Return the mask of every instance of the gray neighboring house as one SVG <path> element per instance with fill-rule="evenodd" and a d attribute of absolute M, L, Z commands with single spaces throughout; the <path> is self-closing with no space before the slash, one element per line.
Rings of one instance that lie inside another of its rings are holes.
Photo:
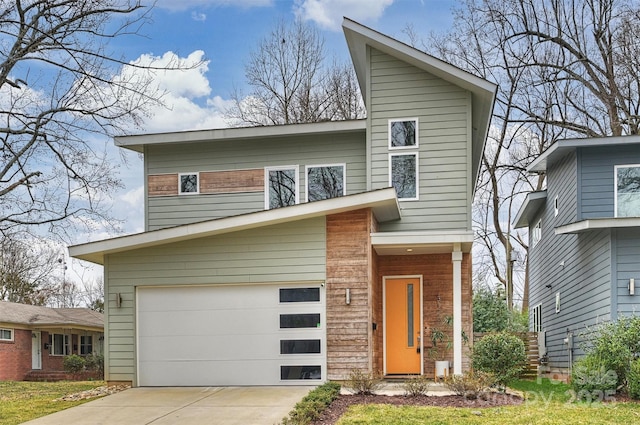
<path fill-rule="evenodd" d="M 583 354 L 580 346 L 582 330 L 600 322 L 614 320 L 621 316 L 635 314 L 640 308 L 640 136 L 623 136 L 586 139 L 570 139 L 557 142 L 533 162 L 527 170 L 532 173 L 547 173 L 547 187 L 545 191 L 529 193 L 515 220 L 515 228 L 529 228 L 530 294 L 529 310 L 531 330 L 539 332 L 540 356 L 547 355 L 548 369 L 568 370 L 571 362 Z"/>

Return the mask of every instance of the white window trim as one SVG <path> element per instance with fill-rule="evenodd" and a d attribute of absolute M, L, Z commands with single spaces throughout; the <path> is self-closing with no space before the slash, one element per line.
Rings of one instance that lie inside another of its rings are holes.
<path fill-rule="evenodd" d="M 299 204 L 299 185 L 300 187 L 299 178 L 299 165 L 290 165 L 288 166 L 279 166 L 265 167 L 264 182 L 264 192 L 265 196 L 264 205 L 265 210 L 269 210 L 269 172 L 272 171 L 295 170 L 296 181 L 295 182 L 295 204 Z"/>
<path fill-rule="evenodd" d="M 342 167 L 343 171 L 343 191 L 342 196 L 346 196 L 347 181 L 346 168 L 346 163 L 339 163 L 335 164 L 321 164 L 305 165 L 305 202 L 309 202 L 309 185 L 308 172 L 310 168 L 315 168 Z"/>
<path fill-rule="evenodd" d="M 14 340 L 14 329 L 6 328 L 0 328 L 0 331 L 9 331 L 10 333 L 10 337 L 9 339 L 3 338 L 0 335 L 0 341 L 4 341 L 13 342 Z"/>
<path fill-rule="evenodd" d="M 561 308 L 561 301 L 560 292 L 557 292 L 555 295 L 555 312 L 558 313 L 560 312 Z"/>
<path fill-rule="evenodd" d="M 559 200 L 557 195 L 554 199 L 554 217 L 557 217 L 559 213 Z"/>
<path fill-rule="evenodd" d="M 178 194 L 181 195 L 197 195 L 201 192 L 199 191 L 200 187 L 200 179 L 199 172 L 186 172 L 184 173 L 179 173 L 178 176 Z M 182 192 L 181 177 L 183 176 L 187 176 L 190 175 L 196 175 L 197 180 L 196 191 L 194 192 Z"/>
<path fill-rule="evenodd" d="M 410 118 L 396 118 L 388 120 L 388 150 L 396 150 L 419 149 L 419 121 L 418 117 L 412 117 Z M 407 121 L 415 121 L 415 133 L 416 141 L 415 145 L 411 146 L 392 146 L 391 131 L 392 123 L 397 122 L 404 122 Z"/>
<path fill-rule="evenodd" d="M 618 188 L 618 168 L 640 168 L 640 164 L 623 164 L 619 165 L 615 165 L 614 168 L 614 217 L 617 218 L 618 216 L 618 192 L 617 194 Z"/>
<path fill-rule="evenodd" d="M 54 356 L 60 356 L 58 357 L 69 355 L 64 353 L 67 351 L 71 354 L 72 352 L 71 341 L 71 337 L 69 334 L 59 333 L 50 333 L 51 342 L 49 348 L 49 355 Z M 61 354 L 54 353 L 55 339 L 55 335 L 63 335 L 63 348 L 62 346 L 63 353 Z"/>
<path fill-rule="evenodd" d="M 533 227 L 532 230 L 531 242 L 531 246 L 534 247 L 542 240 L 542 234 L 541 219 L 539 219 Z M 536 233 L 538 233 L 538 236 L 536 240 L 536 237 Z"/>
<path fill-rule="evenodd" d="M 532 315 L 532 331 L 535 332 L 542 332 L 543 327 L 542 326 L 542 305 L 543 304 L 539 303 L 531 309 Z"/>
<path fill-rule="evenodd" d="M 411 155 L 415 156 L 416 164 L 416 196 L 413 198 L 398 198 L 399 201 L 415 201 L 419 200 L 420 185 L 419 174 L 419 152 L 398 152 L 396 153 L 389 153 L 388 164 L 388 177 L 389 187 L 393 187 L 392 176 L 392 158 L 396 156 L 407 156 Z"/>

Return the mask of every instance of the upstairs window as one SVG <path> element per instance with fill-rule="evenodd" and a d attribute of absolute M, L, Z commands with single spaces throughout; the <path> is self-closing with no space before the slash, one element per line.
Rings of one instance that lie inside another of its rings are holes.
<path fill-rule="evenodd" d="M 299 203 L 298 180 L 298 166 L 289 166 L 287 167 L 273 167 L 265 169 L 265 209 L 271 209 L 289 206 Z"/>
<path fill-rule="evenodd" d="M 395 188 L 398 198 L 405 200 L 418 200 L 418 157 L 417 153 L 411 153 L 409 154 L 390 154 L 389 158 L 390 166 L 389 174 L 390 186 Z"/>
<path fill-rule="evenodd" d="M 640 163 L 633 165 L 621 165 L 615 166 L 615 217 L 640 217 Z"/>
<path fill-rule="evenodd" d="M 532 229 L 531 236 L 531 247 L 536 246 L 541 239 L 542 235 L 541 228 L 541 220 L 538 220 L 538 221 Z"/>
<path fill-rule="evenodd" d="M 180 173 L 178 176 L 178 187 L 180 195 L 193 194 L 199 194 L 199 173 Z"/>
<path fill-rule="evenodd" d="M 13 330 L 11 329 L 0 329 L 0 341 L 13 341 Z"/>
<path fill-rule="evenodd" d="M 389 120 L 389 149 L 416 148 L 418 147 L 418 122 L 417 118 L 412 118 L 408 119 L 399 119 Z"/>
<path fill-rule="evenodd" d="M 306 166 L 307 202 L 310 202 L 338 197 L 346 195 L 345 174 L 345 165 L 329 165 L 325 166 Z"/>

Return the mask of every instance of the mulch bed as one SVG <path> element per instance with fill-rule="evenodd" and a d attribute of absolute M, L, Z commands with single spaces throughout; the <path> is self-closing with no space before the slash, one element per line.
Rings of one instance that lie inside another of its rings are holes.
<path fill-rule="evenodd" d="M 523 402 L 522 398 L 513 395 L 498 393 L 491 393 L 486 400 L 470 400 L 463 397 L 454 395 L 446 396 L 419 396 L 415 397 L 397 396 L 373 395 L 368 396 L 356 395 L 341 395 L 335 400 L 328 407 L 319 418 L 311 423 L 311 425 L 334 425 L 350 406 L 356 404 L 381 404 L 400 405 L 423 406 L 447 407 L 483 408 L 510 405 L 518 405 Z"/>

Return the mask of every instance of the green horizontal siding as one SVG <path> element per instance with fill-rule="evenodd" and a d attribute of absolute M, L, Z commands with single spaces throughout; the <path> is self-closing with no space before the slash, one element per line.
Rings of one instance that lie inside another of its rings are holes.
<path fill-rule="evenodd" d="M 135 287 L 140 286 L 269 283 L 311 281 L 325 281 L 326 259 L 325 249 L 326 243 L 325 217 L 321 217 L 244 231 L 109 255 L 105 260 L 105 292 L 107 299 L 114 300 L 117 292 L 122 295 L 122 304 L 120 308 L 115 307 L 115 303 L 109 302 L 106 316 L 107 332 L 106 356 L 108 364 L 107 379 L 114 380 L 136 381 L 135 332 Z"/>
<path fill-rule="evenodd" d="M 371 132 L 371 188 L 376 189 L 389 187 L 389 153 L 411 153 L 415 150 L 388 150 L 388 120 L 400 118 L 418 118 L 419 132 L 419 201 L 401 201 L 402 221 L 380 224 L 380 231 L 457 230 L 467 230 L 471 228 L 470 206 L 471 202 L 470 187 L 471 181 L 470 158 L 470 126 L 471 96 L 469 92 L 384 53 L 371 49 L 371 71 L 369 105 Z"/>
<path fill-rule="evenodd" d="M 306 196 L 305 165 L 346 164 L 347 195 L 366 191 L 365 136 L 364 132 L 353 133 L 313 136 L 242 140 L 225 143 L 219 141 L 184 144 L 158 145 L 147 146 L 145 152 L 145 166 L 147 175 L 171 173 L 233 170 L 295 165 L 299 166 L 299 184 L 300 202 L 305 202 Z M 264 192 L 259 192 L 244 193 L 154 197 L 147 199 L 147 231 L 184 224 L 259 211 L 264 209 Z"/>

